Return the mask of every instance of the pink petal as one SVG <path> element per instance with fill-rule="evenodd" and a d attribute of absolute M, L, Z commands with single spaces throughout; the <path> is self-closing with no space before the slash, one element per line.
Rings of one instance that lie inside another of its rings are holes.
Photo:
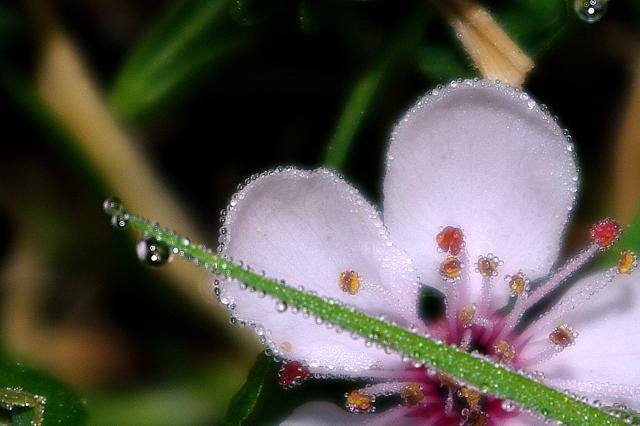
<path fill-rule="evenodd" d="M 572 380 L 593 385 L 591 391 L 583 386 L 579 389 L 575 389 L 578 393 L 608 402 L 619 402 L 628 404 L 636 409 L 640 409 L 640 288 L 637 275 L 620 277 L 603 290 L 592 300 L 560 319 L 558 323 L 568 323 L 578 334 L 574 345 L 566 348 L 560 353 L 546 362 L 541 367 L 547 377 L 558 380 Z M 601 385 L 606 383 L 614 385 L 624 385 L 629 390 L 635 389 L 635 397 L 630 396 L 612 386 L 612 393 Z M 577 284 L 577 286 L 587 285 L 592 277 L 588 277 Z"/>
<path fill-rule="evenodd" d="M 436 271 L 444 256 L 436 251 L 435 236 L 444 225 L 460 226 L 464 233 L 470 263 L 467 267 L 472 281 L 472 292 L 477 298 L 481 280 L 473 265 L 482 254 L 494 253 L 505 263 L 499 269 L 499 281 L 494 285 L 496 293 L 504 296 L 497 301 L 506 303 L 507 286 L 500 277 L 522 270 L 531 280 L 546 275 L 558 256 L 561 237 L 574 202 L 577 189 L 577 172 L 572 147 L 559 125 L 524 92 L 489 81 L 455 82 L 424 97 L 395 126 L 387 159 L 387 171 L 384 183 L 384 218 L 393 240 L 410 254 L 423 282 L 439 287 L 441 281 Z"/>
<path fill-rule="evenodd" d="M 380 315 L 406 326 L 419 320 L 416 313 L 416 277 L 408 257 L 392 245 L 375 209 L 352 187 L 327 170 L 306 171 L 287 169 L 265 173 L 233 197 L 224 226 L 226 239 L 222 254 L 247 264 L 257 271 L 265 270 L 268 276 L 284 280 L 293 287 L 304 286 L 305 290 L 352 305 L 371 315 Z M 256 330 L 265 337 L 271 348 L 285 358 L 305 361 L 316 371 L 362 371 L 366 369 L 396 367 L 400 362 L 400 357 L 372 347 L 365 347 L 362 339 L 354 340 L 347 332 L 339 334 L 333 329 L 316 325 L 313 318 L 305 319 L 301 313 L 295 314 L 289 309 L 282 313 L 276 311 L 277 302 L 268 297 L 261 298 L 254 292 L 240 289 L 237 283 L 227 282 L 223 284 L 221 296 L 225 302 L 236 305 L 235 314 L 244 321 L 257 324 Z M 360 286 L 355 295 L 344 291 L 339 284 L 341 272 L 354 270 L 359 274 Z"/>
<path fill-rule="evenodd" d="M 399 426 L 418 426 L 420 423 L 419 419 L 405 419 L 401 417 L 407 410 L 403 408 L 399 408 L 391 409 L 386 412 L 378 414 L 357 414 L 348 412 L 334 404 L 326 402 L 310 402 L 299 407 L 279 426 L 386 426 L 390 425 Z"/>

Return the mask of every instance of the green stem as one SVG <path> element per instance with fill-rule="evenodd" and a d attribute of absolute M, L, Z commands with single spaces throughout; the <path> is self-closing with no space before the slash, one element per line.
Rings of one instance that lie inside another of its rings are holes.
<path fill-rule="evenodd" d="M 623 420 L 612 416 L 586 403 L 571 397 L 486 359 L 474 356 L 455 347 L 435 341 L 341 305 L 290 287 L 284 284 L 251 272 L 242 267 L 222 258 L 203 245 L 195 244 L 177 234 L 150 223 L 146 220 L 137 216 L 124 213 L 124 217 L 131 226 L 175 249 L 182 255 L 211 271 L 240 281 L 288 304 L 305 310 L 309 313 L 389 348 L 454 377 L 487 393 L 512 401 L 522 408 L 532 410 L 547 418 L 569 425 L 625 425 Z"/>

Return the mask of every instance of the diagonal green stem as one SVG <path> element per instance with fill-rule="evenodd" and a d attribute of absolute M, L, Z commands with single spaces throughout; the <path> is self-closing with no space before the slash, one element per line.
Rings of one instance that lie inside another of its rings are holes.
<path fill-rule="evenodd" d="M 624 421 L 581 401 L 481 357 L 474 356 L 455 347 L 438 342 L 369 316 L 353 309 L 295 289 L 271 279 L 256 274 L 215 254 L 205 246 L 192 243 L 187 239 L 137 216 L 124 213 L 123 218 L 133 227 L 173 248 L 177 252 L 210 271 L 239 280 L 288 304 L 305 310 L 310 314 L 321 318 L 400 353 L 407 354 L 416 361 L 426 364 L 490 394 L 512 401 L 522 408 L 533 410 L 546 418 L 577 426 L 626 425 Z"/>

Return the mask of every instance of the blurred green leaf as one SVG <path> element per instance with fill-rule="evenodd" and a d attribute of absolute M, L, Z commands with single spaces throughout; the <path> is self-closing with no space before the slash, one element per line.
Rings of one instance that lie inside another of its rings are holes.
<path fill-rule="evenodd" d="M 306 402 L 322 400 L 332 402 L 338 405 L 343 404 L 343 396 L 346 391 L 358 388 L 365 384 L 361 381 L 343 381 L 331 379 L 310 380 L 292 389 L 284 389 L 277 382 L 277 373 L 281 365 L 262 353 L 257 359 L 244 385 L 231 401 L 224 423 L 225 426 L 253 426 L 278 424 L 296 408 Z"/>
<path fill-rule="evenodd" d="M 524 51 L 534 59 L 552 46 L 567 25 L 569 14 L 567 3 L 560 0 L 526 0 L 512 1 L 506 0 L 489 6 L 490 10 L 494 12 L 496 18 L 502 25 L 505 30 Z"/>
<path fill-rule="evenodd" d="M 160 382 L 155 386 L 150 385 L 133 389 L 129 388 L 102 394 L 96 394 L 89 397 L 88 407 L 93 426 L 175 426 L 195 426 L 209 424 L 222 417 L 230 398 L 242 379 L 242 369 L 231 363 L 219 360 L 206 368 L 187 372 L 179 371 L 177 376 Z"/>
<path fill-rule="evenodd" d="M 50 376 L 6 359 L 0 359 L 0 388 L 23 392 L 36 396 L 44 397 L 46 401 L 44 405 L 44 417 L 43 426 L 61 424 L 70 426 L 87 424 L 87 417 L 84 405 L 71 390 Z M 12 404 L 0 404 L 4 406 L 0 420 L 4 418 L 9 420 L 14 425 L 31 425 L 35 412 L 30 408 L 15 406 L 11 409 Z"/>
<path fill-rule="evenodd" d="M 434 43 L 423 47 L 418 51 L 417 60 L 420 70 L 430 79 L 439 83 L 445 83 L 457 78 L 466 78 L 475 76 L 471 66 L 461 50 L 455 49 L 448 45 Z"/>
<path fill-rule="evenodd" d="M 265 382 L 270 379 L 274 380 L 276 376 L 278 365 L 270 358 L 263 354 L 260 354 L 257 359 L 249 374 L 245 383 L 238 393 L 232 399 L 229 406 L 225 421 L 225 425 L 231 426 L 234 425 L 242 425 L 253 413 L 265 387 Z"/>
<path fill-rule="evenodd" d="M 370 108 L 381 84 L 386 75 L 391 72 L 393 67 L 400 59 L 412 54 L 418 45 L 432 15 L 427 8 L 423 7 L 422 3 L 418 3 L 418 7 L 414 8 L 405 23 L 389 41 L 385 49 L 381 53 L 370 69 L 366 70 L 358 79 L 349 94 L 331 139 L 328 144 L 324 162 L 324 166 L 337 170 L 343 170 L 349 152 L 356 139 L 356 135 Z"/>
<path fill-rule="evenodd" d="M 225 32 L 220 29 L 224 20 L 229 14 L 229 0 L 189 0 L 174 2 L 145 35 L 135 48 L 117 76 L 109 95 L 109 101 L 112 108 L 121 118 L 134 119 L 146 115 L 163 103 L 173 99 L 194 84 L 194 79 L 202 75 L 203 71 L 232 51 L 243 45 L 245 39 L 232 29 Z"/>

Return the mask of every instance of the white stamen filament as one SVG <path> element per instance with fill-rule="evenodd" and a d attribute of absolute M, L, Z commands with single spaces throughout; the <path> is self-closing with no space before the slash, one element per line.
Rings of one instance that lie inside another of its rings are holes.
<path fill-rule="evenodd" d="M 599 275 L 597 278 L 581 288 L 563 296 L 550 310 L 543 314 L 524 331 L 518 340 L 525 339 L 529 336 L 534 336 L 547 329 L 553 324 L 560 323 L 560 319 L 566 314 L 572 311 L 589 300 L 613 281 L 619 274 L 615 267 L 607 270 Z"/>
<path fill-rule="evenodd" d="M 581 268 L 587 263 L 600 251 L 600 247 L 594 243 L 581 252 L 566 263 L 544 283 L 531 292 L 526 299 L 519 297 L 514 308 L 509 315 L 509 318 L 506 323 L 515 325 L 525 311 L 553 291 L 568 278 Z"/>

